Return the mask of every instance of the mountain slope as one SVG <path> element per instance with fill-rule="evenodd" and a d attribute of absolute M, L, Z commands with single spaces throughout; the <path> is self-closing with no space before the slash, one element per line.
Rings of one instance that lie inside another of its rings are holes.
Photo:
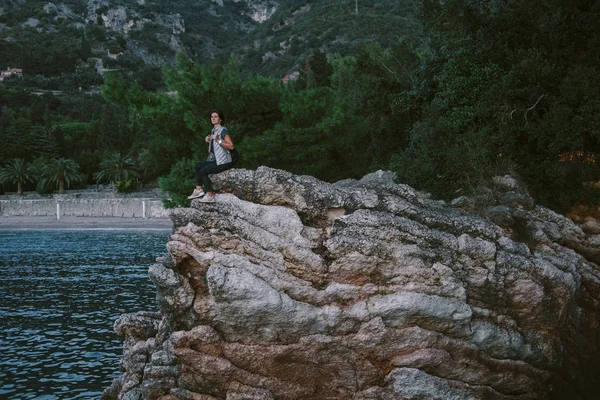
<path fill-rule="evenodd" d="M 101 71 L 107 68 L 120 68 L 134 71 L 153 66 L 157 67 L 173 62 L 175 53 L 184 48 L 189 56 L 203 62 L 224 62 L 233 52 L 246 72 L 277 76 L 299 68 L 303 59 L 317 50 L 347 54 L 352 52 L 358 42 L 364 41 L 381 43 L 385 47 L 402 35 L 418 41 L 421 35 L 420 25 L 416 21 L 418 0 L 365 2 L 354 0 L 299 1 L 287 0 L 177 0 L 166 3 L 158 0 L 67 0 L 57 3 L 35 0 L 7 2 L 0 7 L 0 69 L 15 66 L 23 68 L 26 74 L 51 76 L 71 73 L 84 70 Z"/>

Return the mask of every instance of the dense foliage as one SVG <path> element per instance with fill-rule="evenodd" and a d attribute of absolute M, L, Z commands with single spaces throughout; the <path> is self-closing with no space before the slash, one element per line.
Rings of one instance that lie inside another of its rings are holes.
<path fill-rule="evenodd" d="M 32 161 L 68 158 L 79 165 L 86 184 L 98 179 L 117 181 L 124 190 L 132 190 L 138 182 L 154 182 L 162 176 L 163 187 L 176 194 L 174 202 L 183 205 L 193 174 L 184 168 L 207 156 L 203 137 L 209 132 L 208 114 L 214 107 L 226 113 L 226 125 L 243 157 L 240 167 L 251 168 L 266 165 L 330 181 L 360 177 L 379 168 L 395 170 L 399 180 L 445 199 L 476 192 L 494 175 L 510 173 L 523 179 L 538 201 L 560 210 L 580 201 L 596 200 L 597 191 L 588 183 L 600 179 L 596 156 L 599 151 L 600 80 L 599 5 L 583 1 L 552 0 L 547 2 L 447 0 L 443 2 L 424 0 L 418 10 L 416 1 L 398 2 L 388 1 L 284 2 L 268 21 L 251 29 L 247 20 L 224 16 L 227 9 L 208 4 L 213 11 L 188 18 L 188 11 L 173 5 L 186 19 L 186 28 L 175 63 L 159 70 L 131 55 L 103 61 L 114 70 L 101 76 L 90 70 L 85 58 L 109 41 L 116 51 L 130 48 L 131 40 L 146 43 L 162 39 L 164 26 L 159 23 L 166 4 L 146 0 L 143 15 L 154 22 L 124 38 L 92 27 L 84 36 L 65 28 L 72 51 L 63 60 L 75 68 L 71 74 L 7 80 L 0 88 L 0 141 L 0 166 L 17 157 Z M 215 19 L 227 26 L 236 26 L 229 39 L 207 34 Z M 29 28 L 12 24 L 12 35 L 21 32 L 23 41 L 6 42 L 23 53 Z M 228 60 L 221 57 L 234 46 L 236 35 L 246 29 L 248 37 Z M 126 162 L 128 173 L 118 178 L 111 169 L 117 157 Z M 299 79 L 284 83 L 278 78 L 296 67 Z M 239 7 L 238 13 L 248 12 L 248 4 L 225 2 L 225 7 Z M 49 92 L 54 80 L 65 83 L 63 92 Z M 97 81 L 104 81 L 101 97 L 92 90 Z M 202 23 L 205 35 L 194 34 Z M 35 54 L 49 54 L 49 48 Z"/>
<path fill-rule="evenodd" d="M 438 196 L 451 197 L 462 191 L 471 191 L 493 174 L 510 171 L 522 177 L 538 200 L 555 208 L 567 207 L 574 202 L 594 199 L 598 192 L 585 183 L 600 179 L 596 157 L 600 149 L 599 113 L 600 109 L 600 65 L 597 61 L 600 54 L 599 25 L 595 22 L 600 15 L 598 3 L 556 0 L 545 2 L 524 2 L 520 1 L 496 2 L 450 0 L 443 3 L 426 1 L 423 12 L 425 25 L 429 33 L 431 57 L 427 60 L 420 77 L 421 117 L 411 128 L 410 145 L 395 157 L 391 167 L 398 171 L 401 180 L 432 191 Z"/>
<path fill-rule="evenodd" d="M 399 37 L 408 37 L 415 41 L 420 40 L 423 34 L 421 24 L 416 17 L 420 0 L 381 0 L 377 1 L 335 0 L 305 0 L 299 1 L 280 2 L 280 6 L 270 19 L 256 27 L 251 33 L 252 46 L 246 45 L 239 54 L 244 69 L 270 76 L 281 76 L 281 72 L 288 72 L 298 67 L 302 60 L 311 55 L 317 49 L 333 54 L 355 55 L 361 43 L 379 44 L 385 48 L 392 46 Z"/>

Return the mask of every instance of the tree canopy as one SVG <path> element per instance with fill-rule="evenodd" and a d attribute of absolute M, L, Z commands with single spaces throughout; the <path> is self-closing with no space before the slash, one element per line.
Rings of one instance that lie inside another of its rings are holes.
<path fill-rule="evenodd" d="M 403 181 L 426 189 L 441 197 L 451 197 L 461 192 L 466 193 L 494 174 L 510 172 L 522 178 L 538 200 L 555 208 L 563 208 L 598 194 L 585 183 L 599 179 L 598 168 L 595 158 L 599 151 L 598 112 L 600 108 L 598 24 L 591 22 L 600 16 L 599 5 L 586 2 L 559 1 L 526 3 L 518 1 L 498 2 L 472 2 L 464 0 L 450 0 L 443 3 L 426 1 L 422 16 L 431 38 L 429 48 L 431 54 L 420 74 L 420 118 L 411 126 L 410 145 L 395 156 L 392 166 Z"/>
<path fill-rule="evenodd" d="M 299 77 L 285 82 L 273 76 L 271 63 L 258 59 L 254 70 L 246 67 L 252 50 L 244 49 L 224 62 L 201 58 L 184 46 L 177 54 L 176 63 L 159 70 L 154 67 L 116 62 L 121 68 L 103 75 L 102 97 L 91 92 L 33 95 L 17 80 L 0 87 L 0 141 L 0 165 L 12 158 L 68 158 L 80 165 L 85 184 L 101 176 L 113 154 L 130 154 L 132 175 L 142 182 L 154 182 L 173 173 L 172 183 L 192 161 L 206 158 L 207 148 L 203 138 L 211 129 L 208 118 L 211 109 L 223 111 L 232 140 L 244 156 L 240 167 L 251 168 L 266 165 L 331 181 L 359 177 L 378 169 L 392 169 L 399 180 L 445 199 L 478 192 L 494 175 L 511 173 L 521 178 L 539 202 L 561 211 L 580 201 L 597 201 L 597 191 L 591 183 L 600 180 L 597 159 L 599 148 L 600 82 L 599 5 L 594 2 L 557 0 L 543 2 L 447 0 L 443 2 L 423 0 L 418 22 L 403 34 L 391 30 L 379 44 L 371 37 L 353 41 L 352 51 L 338 52 L 334 45 L 317 47 L 311 32 L 298 30 L 307 23 L 303 16 L 312 7 L 323 10 L 323 17 L 314 24 L 329 24 L 329 8 L 313 2 L 282 6 L 278 13 L 293 12 L 298 18 L 270 20 L 264 28 L 288 37 L 287 41 L 256 43 L 261 55 L 271 44 L 304 60 L 298 65 Z M 387 7 L 401 7 L 388 1 L 360 7 L 358 16 L 365 21 Z M 90 31 L 77 44 L 78 54 L 86 53 L 99 33 Z M 359 33 L 360 20 L 349 20 L 338 26 L 351 26 L 358 31 L 337 37 L 340 42 Z M 297 47 L 306 46 L 313 41 L 311 52 L 293 50 Z M 348 9 L 349 1 L 329 5 Z M 123 46 L 124 39 L 114 38 L 115 46 Z M 154 11 L 159 3 L 151 2 L 148 7 Z"/>

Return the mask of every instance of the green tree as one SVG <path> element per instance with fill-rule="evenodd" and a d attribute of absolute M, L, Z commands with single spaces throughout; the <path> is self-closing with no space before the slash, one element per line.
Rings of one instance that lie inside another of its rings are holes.
<path fill-rule="evenodd" d="M 360 45 L 356 56 L 333 60 L 335 68 L 331 81 L 336 91 L 336 105 L 340 110 L 336 111 L 336 115 L 346 115 L 348 119 L 346 126 L 352 135 L 347 138 L 355 143 L 359 143 L 362 150 L 362 162 L 365 166 L 365 172 L 381 168 L 388 169 L 391 156 L 401 151 L 408 145 L 412 126 L 420 117 L 420 100 L 418 88 L 421 83 L 418 69 L 422 62 L 422 58 L 419 54 L 420 49 L 415 49 L 408 40 L 400 37 L 388 51 L 373 42 Z M 362 128 L 362 133 L 354 129 L 358 125 Z"/>
<path fill-rule="evenodd" d="M 104 181 L 115 183 L 128 180 L 137 177 L 136 164 L 135 160 L 129 156 L 122 156 L 121 153 L 111 153 L 102 160 L 100 164 L 100 171 L 93 174 L 94 178 L 97 182 Z"/>
<path fill-rule="evenodd" d="M 92 54 L 91 50 L 91 46 L 86 37 L 85 33 L 81 41 L 81 45 L 79 50 L 78 55 L 81 60 L 86 61 Z"/>
<path fill-rule="evenodd" d="M 128 82 L 114 74 L 108 74 L 103 89 L 103 96 L 109 101 L 116 104 L 129 111 L 129 124 L 139 133 L 133 146 L 140 157 L 140 162 L 146 179 L 151 179 L 168 173 L 175 160 L 186 156 L 190 157 L 197 144 L 201 142 L 204 136 L 197 135 L 187 125 L 201 120 L 198 109 L 194 109 L 180 93 L 175 97 L 168 93 L 157 93 L 145 92 L 136 82 Z M 189 109 L 188 120 L 183 117 Z M 207 125 L 202 133 L 206 135 Z"/>
<path fill-rule="evenodd" d="M 48 137 L 45 128 L 41 125 L 33 124 L 30 120 L 21 117 L 16 119 L 8 124 L 0 134 L 0 143 L 3 143 L 0 147 L 0 163 L 10 158 L 19 158 L 30 159 L 39 156 L 56 156 L 58 153 L 58 147 L 56 143 L 53 139 Z"/>
<path fill-rule="evenodd" d="M 33 182 L 37 176 L 37 172 L 33 166 L 24 159 L 20 158 L 10 159 L 0 170 L 0 184 L 8 183 L 17 185 L 17 192 L 19 195 L 23 194 L 23 185 L 29 182 Z"/>
<path fill-rule="evenodd" d="M 195 186 L 194 169 L 195 161 L 190 159 L 182 159 L 175 163 L 166 177 L 159 177 L 159 184 L 162 190 L 170 194 L 170 199 L 162 200 L 166 208 L 180 207 L 189 207 L 191 201 L 187 199 L 191 189 Z"/>
<path fill-rule="evenodd" d="M 600 111 L 600 69 L 597 62 L 600 52 L 598 41 L 600 29 L 593 21 L 600 17 L 600 7 L 583 2 L 574 3 L 561 0 L 540 3 L 506 2 L 473 2 L 465 0 L 450 0 L 443 2 L 426 2 L 423 11 L 424 23 L 430 33 L 429 56 L 418 71 L 416 91 L 420 116 L 411 126 L 409 144 L 393 158 L 392 166 L 402 181 L 431 192 L 438 197 L 450 198 L 458 194 L 471 192 L 495 174 L 517 171 L 539 203 L 561 210 L 599 194 L 586 183 L 600 178 L 600 164 L 593 161 L 600 152 L 600 139 L 597 116 Z"/>
<path fill-rule="evenodd" d="M 60 147 L 60 154 L 76 162 L 80 167 L 82 172 L 87 176 L 91 177 L 93 172 L 95 171 L 100 160 L 100 149 L 111 148 L 103 142 L 102 147 L 98 142 L 103 139 L 98 137 L 101 131 L 97 126 L 100 125 L 96 120 L 92 122 L 65 122 L 54 125 L 52 134 Z"/>
<path fill-rule="evenodd" d="M 366 169 L 362 144 L 354 141 L 355 128 L 365 127 L 360 124 L 350 126 L 351 119 L 338 108 L 336 94 L 330 87 L 317 87 L 319 88 L 284 92 L 279 107 L 283 115 L 283 120 L 261 135 L 245 139 L 244 162 L 251 167 L 265 165 L 290 171 L 299 174 L 309 174 L 328 181 L 333 181 L 349 177 L 355 177 Z"/>
<path fill-rule="evenodd" d="M 52 159 L 43 166 L 40 184 L 42 187 L 48 185 L 53 185 L 59 190 L 59 194 L 63 194 L 66 186 L 68 188 L 72 183 L 76 183 L 82 181 L 82 174 L 81 176 L 79 165 L 72 160 L 63 158 L 56 159 Z"/>
<path fill-rule="evenodd" d="M 330 78 L 333 72 L 333 68 L 328 61 L 325 53 L 321 51 L 317 51 L 304 62 L 304 66 L 300 71 L 300 76 L 297 84 L 302 88 L 310 88 L 330 85 Z"/>
<path fill-rule="evenodd" d="M 258 136 L 275 125 L 282 117 L 279 101 L 284 91 L 280 81 L 259 76 L 242 77 L 233 56 L 225 67 L 216 65 L 203 65 L 192 60 L 183 53 L 179 52 L 177 66 L 165 69 L 165 81 L 169 89 L 169 93 L 153 93 L 145 91 L 138 84 L 125 81 L 114 75 L 108 75 L 103 90 L 105 98 L 126 107 L 130 112 L 130 121 L 141 134 L 136 149 L 146 179 L 168 174 L 175 160 L 186 158 L 205 158 L 207 150 L 204 138 L 211 129 L 208 119 L 209 111 L 215 108 L 223 111 L 226 117 L 226 125 L 237 147 L 243 152 L 246 138 Z"/>

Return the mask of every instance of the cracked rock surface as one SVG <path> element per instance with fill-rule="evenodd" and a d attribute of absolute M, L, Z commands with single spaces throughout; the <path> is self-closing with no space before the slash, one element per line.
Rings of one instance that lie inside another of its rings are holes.
<path fill-rule="evenodd" d="M 169 255 L 150 267 L 149 274 L 157 289 L 157 304 L 151 312 L 123 316 L 115 323 L 115 330 L 125 339 L 121 374 L 103 394 L 104 399 L 291 399 L 588 399 L 599 390 L 600 344 L 600 294 L 600 242 L 569 219 L 537 205 L 524 196 L 505 195 L 506 202 L 492 210 L 498 218 L 484 218 L 432 199 L 408 186 L 395 183 L 391 172 L 378 171 L 359 180 L 346 180 L 331 184 L 262 166 L 255 171 L 234 169 L 214 176 L 218 202 L 206 205 L 195 200 L 190 208 L 172 210 L 175 229 L 167 245 Z"/>

